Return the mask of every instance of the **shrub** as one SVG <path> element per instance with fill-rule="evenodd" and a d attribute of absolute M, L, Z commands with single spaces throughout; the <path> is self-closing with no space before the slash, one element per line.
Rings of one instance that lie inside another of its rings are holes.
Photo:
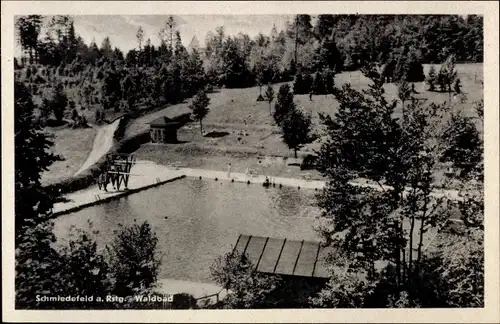
<path fill-rule="evenodd" d="M 43 76 L 38 75 L 37 74 L 33 81 L 35 83 L 40 84 L 44 84 L 48 82 L 42 77 Z"/>
<path fill-rule="evenodd" d="M 430 68 L 429 73 L 426 79 L 426 82 L 429 86 L 429 91 L 435 91 L 436 89 L 436 84 L 438 83 L 436 70 L 433 64 Z"/>
<path fill-rule="evenodd" d="M 139 224 L 135 222 L 131 227 L 121 227 L 116 233 L 115 239 L 107 250 L 109 257 L 109 263 L 113 271 L 113 279 L 114 285 L 113 292 L 119 296 L 129 296 L 141 292 L 150 291 L 156 282 L 161 261 L 157 254 L 157 244 L 158 240 L 150 225 L 146 222 Z"/>

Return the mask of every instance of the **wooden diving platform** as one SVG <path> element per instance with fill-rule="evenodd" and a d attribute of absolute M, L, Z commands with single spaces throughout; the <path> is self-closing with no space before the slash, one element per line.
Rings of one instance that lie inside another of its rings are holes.
<path fill-rule="evenodd" d="M 325 263 L 326 258 L 332 248 L 322 247 L 320 242 L 306 241 L 298 241 L 275 238 L 255 236 L 251 236 L 240 234 L 233 251 L 242 254 L 246 254 L 258 272 L 290 276 L 297 276 L 315 278 L 329 278 L 328 272 Z"/>

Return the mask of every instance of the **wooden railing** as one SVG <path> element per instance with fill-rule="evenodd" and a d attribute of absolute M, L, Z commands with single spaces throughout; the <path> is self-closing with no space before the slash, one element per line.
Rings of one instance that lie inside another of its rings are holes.
<path fill-rule="evenodd" d="M 214 297 L 216 297 L 216 301 L 217 303 L 221 300 L 220 295 L 220 294 L 224 289 L 223 287 L 219 292 L 212 294 L 197 298 L 196 299 L 197 302 L 201 300 L 208 299 Z"/>

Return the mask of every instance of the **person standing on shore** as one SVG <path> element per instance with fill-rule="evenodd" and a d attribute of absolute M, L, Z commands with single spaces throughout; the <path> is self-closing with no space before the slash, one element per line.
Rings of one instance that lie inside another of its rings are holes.
<path fill-rule="evenodd" d="M 227 177 L 230 178 L 231 174 L 231 163 L 229 163 L 228 166 L 228 170 Z"/>

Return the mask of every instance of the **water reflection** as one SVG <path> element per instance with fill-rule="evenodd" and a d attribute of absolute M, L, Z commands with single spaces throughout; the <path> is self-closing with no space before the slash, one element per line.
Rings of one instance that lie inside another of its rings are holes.
<path fill-rule="evenodd" d="M 216 257 L 230 250 L 235 243 L 239 234 L 280 237 L 298 240 L 313 240 L 318 239 L 312 228 L 314 219 L 315 208 L 311 207 L 311 199 L 313 192 L 302 189 L 290 188 L 265 188 L 257 184 L 232 183 L 228 181 L 203 180 L 188 178 L 131 195 L 127 197 L 60 217 L 55 220 L 56 235 L 64 238 L 71 224 L 84 228 L 87 220 L 91 220 L 100 233 L 100 245 L 108 243 L 119 223 L 127 225 L 132 223 L 135 219 L 140 222 L 147 220 L 157 233 L 159 240 L 159 248 L 164 255 L 160 277 L 210 282 L 209 268 Z"/>

